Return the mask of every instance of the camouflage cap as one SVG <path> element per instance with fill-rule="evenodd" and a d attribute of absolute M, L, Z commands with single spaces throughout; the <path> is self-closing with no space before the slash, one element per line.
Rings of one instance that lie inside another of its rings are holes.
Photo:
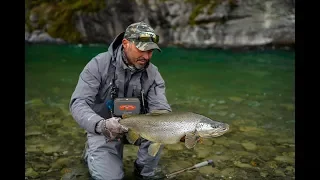
<path fill-rule="evenodd" d="M 155 35 L 155 31 L 154 30 L 151 26 L 144 22 L 137 22 L 128 26 L 125 32 L 124 37 L 134 43 L 137 48 L 142 51 L 148 51 L 146 50 L 156 49 L 160 51 L 161 53 L 161 50 L 157 44 L 157 43 L 151 41 L 149 42 L 142 42 L 138 40 L 138 38 L 141 34 L 150 33 Z"/>

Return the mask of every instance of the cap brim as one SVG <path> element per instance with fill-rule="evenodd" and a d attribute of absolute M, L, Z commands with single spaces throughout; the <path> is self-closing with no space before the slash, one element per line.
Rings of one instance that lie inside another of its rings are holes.
<path fill-rule="evenodd" d="M 162 52 L 158 45 L 156 43 L 152 42 L 148 42 L 144 43 L 140 42 L 136 44 L 135 44 L 137 48 L 141 51 L 145 51 L 157 49 L 159 52 Z"/>

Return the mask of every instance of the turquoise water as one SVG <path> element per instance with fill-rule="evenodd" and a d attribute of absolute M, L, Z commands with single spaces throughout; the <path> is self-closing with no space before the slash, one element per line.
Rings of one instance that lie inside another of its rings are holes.
<path fill-rule="evenodd" d="M 213 139 L 206 139 L 194 149 L 188 151 L 182 144 L 172 145 L 165 147 L 160 162 L 160 168 L 166 174 L 208 159 L 214 160 L 216 168 L 206 167 L 190 172 L 183 173 L 175 178 L 180 179 L 295 179 L 295 173 L 295 104 L 295 66 L 295 52 L 277 50 L 261 51 L 236 52 L 229 50 L 190 50 L 179 48 L 163 48 L 163 53 L 154 52 L 152 61 L 158 68 L 166 82 L 166 89 L 168 100 L 174 111 L 193 111 L 230 124 L 232 130 L 223 136 Z M 106 50 L 107 46 L 48 45 L 47 45 L 27 45 L 25 66 L 26 76 L 26 145 L 27 149 L 26 162 L 26 178 L 31 179 L 58 179 L 71 173 L 76 173 L 85 179 L 87 175 L 86 170 L 73 170 L 86 167 L 80 161 L 85 139 L 84 131 L 80 129 L 71 116 L 68 110 L 68 103 L 78 79 L 79 74 L 87 62 L 97 54 Z M 137 147 L 126 145 L 124 152 L 125 171 L 129 180 Z"/>

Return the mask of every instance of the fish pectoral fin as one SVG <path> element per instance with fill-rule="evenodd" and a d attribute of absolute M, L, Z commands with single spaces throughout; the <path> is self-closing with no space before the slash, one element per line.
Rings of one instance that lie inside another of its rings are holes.
<path fill-rule="evenodd" d="M 146 114 L 147 115 L 153 116 L 165 114 L 169 112 L 168 110 L 152 110 L 152 111 Z"/>
<path fill-rule="evenodd" d="M 129 143 L 134 144 L 140 137 L 140 135 L 131 129 L 129 129 L 127 134 L 126 135 L 127 139 Z"/>
<path fill-rule="evenodd" d="M 187 133 L 185 137 L 185 146 L 189 149 L 194 148 L 197 143 L 199 139 L 199 135 L 198 137 L 197 133 L 196 133 L 190 132 L 192 133 Z"/>
<path fill-rule="evenodd" d="M 158 152 L 162 144 L 160 143 L 151 143 L 149 147 L 148 146 L 148 151 L 149 155 L 153 156 L 154 157 Z"/>

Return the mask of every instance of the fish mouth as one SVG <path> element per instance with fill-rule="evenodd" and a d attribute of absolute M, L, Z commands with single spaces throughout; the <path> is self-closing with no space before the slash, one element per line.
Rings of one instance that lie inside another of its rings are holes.
<path fill-rule="evenodd" d="M 210 130 L 199 132 L 199 135 L 204 138 L 218 137 L 224 134 L 229 131 L 229 125 L 227 124 L 222 125 L 224 126 L 220 126 L 216 128 Z"/>

